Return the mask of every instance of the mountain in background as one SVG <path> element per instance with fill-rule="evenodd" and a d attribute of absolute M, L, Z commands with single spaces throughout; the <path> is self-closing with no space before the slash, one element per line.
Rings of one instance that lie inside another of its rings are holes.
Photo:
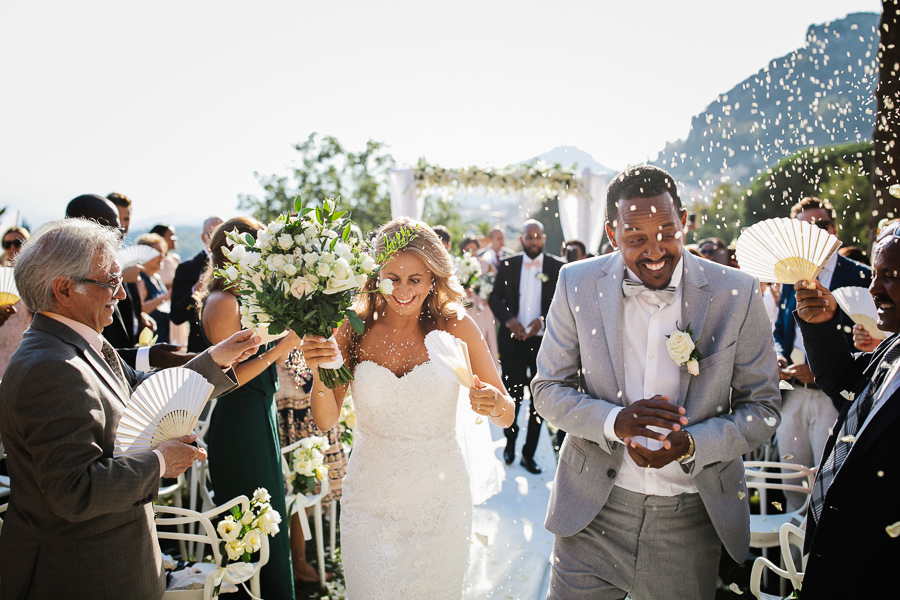
<path fill-rule="evenodd" d="M 558 164 L 564 167 L 570 167 L 575 166 L 575 170 L 580 173 L 584 168 L 590 168 L 594 173 L 605 174 L 615 174 L 617 170 L 606 167 L 595 160 L 589 153 L 572 146 L 560 146 L 533 158 L 522 162 L 522 164 L 538 161 L 543 161 L 553 164 Z"/>
<path fill-rule="evenodd" d="M 689 188 L 699 188 L 707 191 L 726 181 L 745 184 L 760 172 L 802 148 L 871 140 L 876 110 L 874 94 L 877 82 L 878 15 L 874 13 L 855 13 L 839 20 L 809 27 L 804 45 L 792 53 L 771 61 L 763 69 L 720 96 L 692 120 L 691 131 L 687 139 L 668 143 L 653 163 L 666 169 Z"/>

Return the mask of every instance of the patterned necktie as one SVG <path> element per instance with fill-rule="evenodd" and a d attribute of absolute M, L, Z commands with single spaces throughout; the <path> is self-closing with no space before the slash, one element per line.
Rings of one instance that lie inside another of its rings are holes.
<path fill-rule="evenodd" d="M 626 279 L 623 282 L 623 292 L 626 297 L 633 297 L 643 293 L 647 293 L 657 298 L 661 301 L 667 304 L 672 304 L 676 298 L 677 290 L 676 286 L 669 286 L 664 289 L 655 290 L 648 288 L 642 283 Z"/>
<path fill-rule="evenodd" d="M 900 344 L 896 340 L 876 370 L 871 382 L 864 391 L 862 397 L 857 400 L 850 408 L 830 454 L 824 464 L 820 467 L 813 486 L 810 511 L 817 523 L 820 519 L 827 491 L 850 451 L 861 427 L 865 422 L 872 408 L 876 394 L 883 384 L 894 363 L 900 354 Z"/>
<path fill-rule="evenodd" d="M 126 382 L 121 366 L 119 362 L 119 358 L 116 352 L 108 342 L 104 339 L 102 344 L 101 353 L 106 363 L 117 378 L 119 382 L 125 384 Z"/>

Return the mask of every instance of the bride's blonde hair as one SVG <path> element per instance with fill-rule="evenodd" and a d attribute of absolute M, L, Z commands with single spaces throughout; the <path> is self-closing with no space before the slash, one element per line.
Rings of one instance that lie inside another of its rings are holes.
<path fill-rule="evenodd" d="M 432 330 L 440 319 L 459 318 L 464 312 L 463 302 L 465 298 L 465 292 L 455 276 L 452 258 L 433 229 L 426 224 L 406 217 L 399 217 L 385 224 L 379 230 L 374 241 L 374 251 L 376 256 L 382 255 L 387 249 L 387 240 L 395 240 L 397 235 L 410 237 L 407 245 L 397 252 L 404 253 L 408 252 L 417 256 L 423 261 L 433 277 L 431 290 L 422 308 L 420 319 L 427 321 L 426 328 Z M 378 282 L 377 278 L 371 278 L 363 286 L 362 291 L 371 293 L 358 294 L 354 308 L 361 319 L 368 324 L 385 308 L 386 302 L 382 294 L 376 290 Z"/>

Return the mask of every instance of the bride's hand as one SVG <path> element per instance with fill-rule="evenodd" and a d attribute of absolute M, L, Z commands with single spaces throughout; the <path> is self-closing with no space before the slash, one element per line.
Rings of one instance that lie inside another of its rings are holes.
<path fill-rule="evenodd" d="M 340 355 L 340 351 L 336 341 L 327 339 L 321 336 L 313 335 L 305 335 L 301 342 L 300 347 L 307 365 L 316 375 L 321 364 L 337 359 Z"/>
<path fill-rule="evenodd" d="M 490 384 L 483 382 L 475 374 L 474 378 L 475 384 L 469 391 L 469 397 L 473 411 L 481 415 L 489 416 L 495 411 L 495 416 L 501 414 L 501 408 L 505 406 L 505 398 L 500 390 Z"/>

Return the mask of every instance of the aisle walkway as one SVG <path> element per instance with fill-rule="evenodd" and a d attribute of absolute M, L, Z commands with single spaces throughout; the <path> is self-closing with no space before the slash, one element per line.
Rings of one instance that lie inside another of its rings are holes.
<path fill-rule="evenodd" d="M 473 510 L 473 536 L 465 600 L 544 600 L 548 586 L 550 554 L 552 550 L 553 536 L 543 526 L 551 486 L 556 468 L 556 461 L 548 432 L 544 425 L 535 459 L 543 469 L 542 475 L 532 475 L 518 464 L 524 439 L 524 429 L 520 434 L 516 460 L 512 465 L 505 467 L 506 475 L 501 492 Z M 502 430 L 491 425 L 495 454 L 501 462 L 505 441 Z M 524 422 L 527 418 L 527 410 L 524 406 L 519 419 Z"/>

